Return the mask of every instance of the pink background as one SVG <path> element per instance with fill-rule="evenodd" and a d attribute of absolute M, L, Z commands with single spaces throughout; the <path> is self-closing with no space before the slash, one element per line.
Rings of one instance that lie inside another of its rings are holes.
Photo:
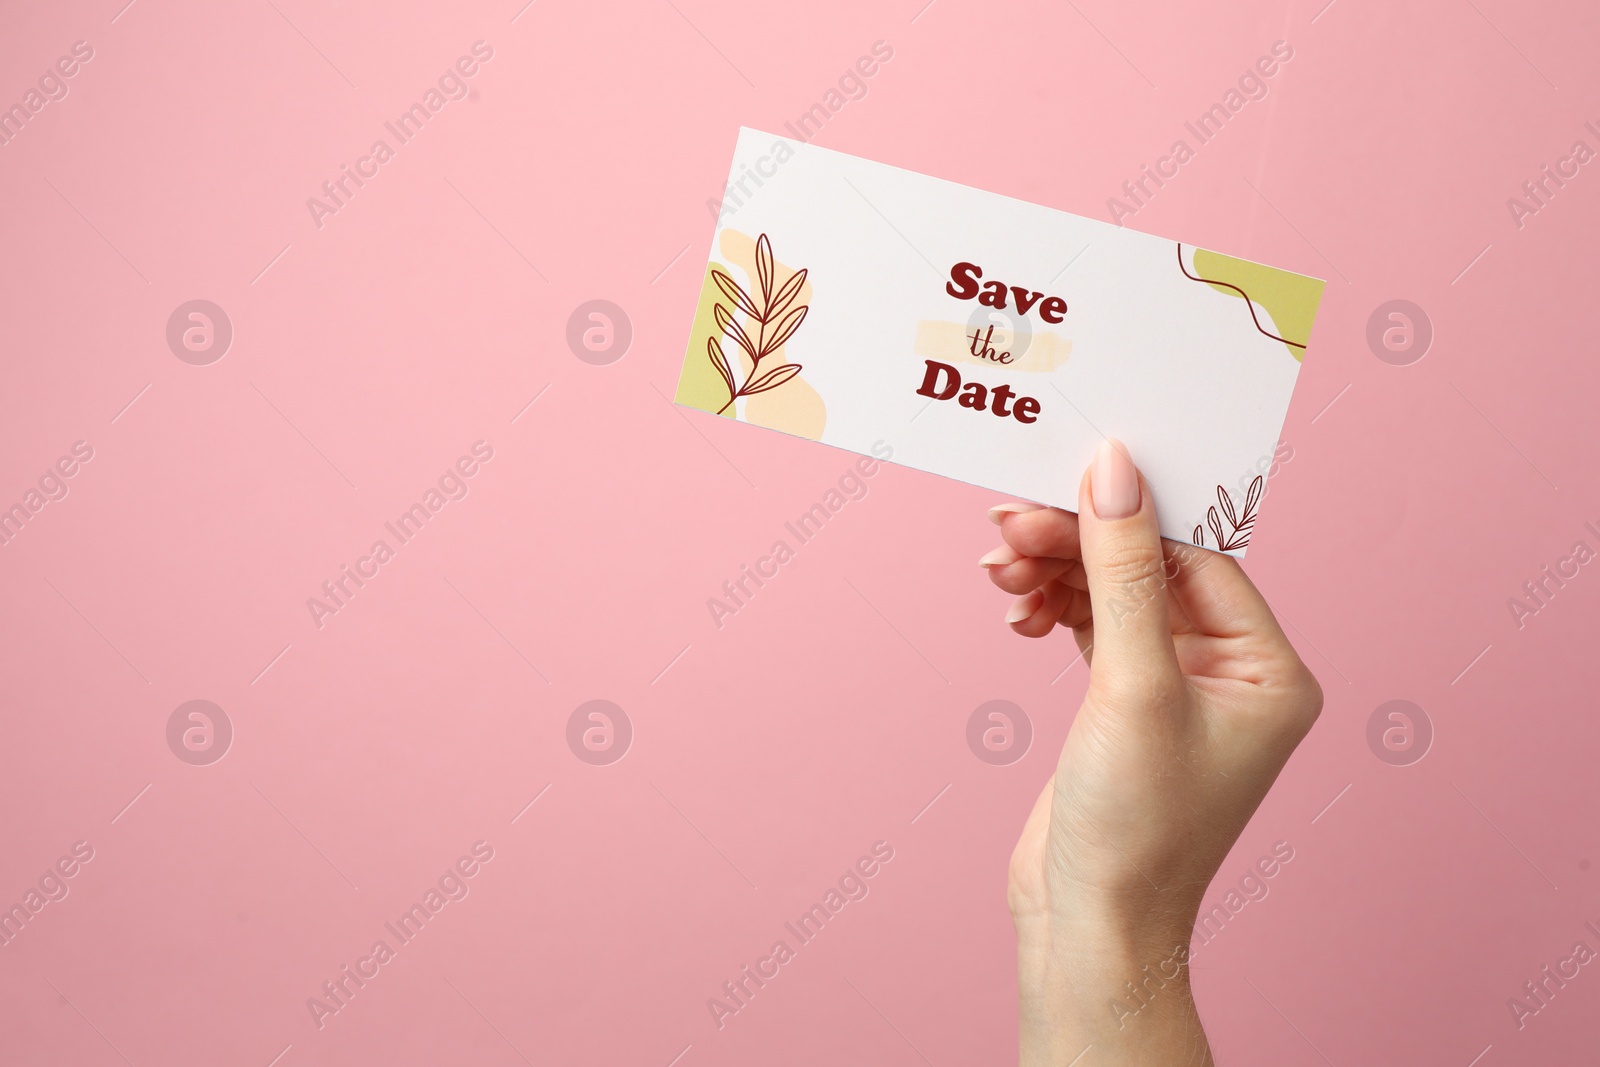
<path fill-rule="evenodd" d="M 1586 566 L 1519 630 L 1506 602 L 1600 521 L 1590 314 L 1600 197 L 1587 167 L 1519 229 L 1505 202 L 1600 120 L 1600 13 L 1577 3 L 1532 8 L 1500 0 L 1203 5 L 906 2 L 356 3 L 102 1 L 13 7 L 0 38 L 0 104 L 17 100 L 80 39 L 95 55 L 0 153 L 0 343 L 5 351 L 0 504 L 13 505 L 80 439 L 94 455 L 0 552 L 6 743 L 0 751 L 0 904 L 18 902 L 77 840 L 95 855 L 0 953 L 0 1026 L 6 1063 L 970 1064 L 1015 1056 L 1013 942 L 1003 894 L 1005 861 L 1086 684 L 1069 638 L 1028 643 L 1000 625 L 1006 602 L 973 563 L 996 542 L 985 491 L 890 466 L 720 630 L 705 604 L 846 473 L 851 456 L 669 405 L 735 129 L 796 120 L 880 39 L 895 51 L 816 143 L 1094 217 L 1280 38 L 1295 58 L 1127 224 L 1330 280 L 1248 566 L 1328 692 L 1327 710 L 1221 872 L 1208 903 L 1280 840 L 1295 857 L 1197 958 L 1196 985 L 1219 1058 L 1229 1064 L 1567 1063 L 1592 1051 L 1600 968 L 1585 967 L 1520 1031 L 1506 1003 L 1599 921 L 1594 701 L 1600 569 Z M 722 1030 L 705 1005 L 879 839 L 895 859 Z M 305 205 L 479 39 L 495 52 L 452 102 L 319 229 Z M 321 629 L 305 604 L 480 439 L 494 458 Z M 468 887 L 319 1029 L 306 1005 L 480 839 L 495 850 Z M 1007 767 L 981 763 L 965 742 L 972 709 L 997 698 L 1021 705 L 1036 730 L 1031 750 Z M 624 708 L 635 736 L 620 763 L 583 763 L 565 741 L 572 709 L 597 697 Z M 235 336 L 220 362 L 190 366 L 167 348 L 168 316 L 197 297 L 224 308 Z M 1395 698 L 1419 704 L 1436 734 L 1426 759 L 1397 767 L 1368 748 L 1368 716 Z M 1368 348 L 1367 318 L 1393 298 L 1424 308 L 1436 335 L 1421 361 L 1395 367 Z M 167 747 L 168 716 L 193 698 L 221 706 L 235 733 L 225 759 L 191 766 Z M 579 361 L 564 339 L 570 314 L 592 298 L 626 309 L 632 347 L 607 366 Z"/>

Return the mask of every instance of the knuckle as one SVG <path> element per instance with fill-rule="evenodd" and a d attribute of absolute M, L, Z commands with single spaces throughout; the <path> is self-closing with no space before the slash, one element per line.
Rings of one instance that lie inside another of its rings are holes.
<path fill-rule="evenodd" d="M 1162 555 L 1158 547 L 1134 543 L 1123 542 L 1107 545 L 1088 569 L 1098 572 L 1102 582 L 1113 590 L 1124 590 L 1150 592 L 1162 587 L 1166 581 Z"/>
<path fill-rule="evenodd" d="M 1280 684 L 1286 698 L 1294 709 L 1300 713 L 1307 730 L 1319 718 L 1325 702 L 1325 693 L 1318 679 L 1284 637 L 1281 647 L 1271 661 L 1275 664 L 1274 674 L 1282 680 Z"/>
<path fill-rule="evenodd" d="M 1181 575 L 1188 575 L 1196 572 L 1205 565 L 1207 557 L 1213 554 L 1197 547 L 1169 541 L 1164 562 L 1164 573 L 1168 580 L 1175 580 Z"/>
<path fill-rule="evenodd" d="M 1308 722 L 1313 723 L 1319 718 L 1325 704 L 1325 695 L 1320 683 L 1310 670 L 1302 666 L 1303 677 L 1300 684 L 1304 695 L 1304 706 Z"/>
<path fill-rule="evenodd" d="M 990 568 L 989 577 L 995 586 L 1008 593 L 1020 596 L 1032 591 L 1039 583 L 1035 581 L 1030 583 L 1028 574 L 1023 573 L 1023 569 L 1015 565 Z"/>
<path fill-rule="evenodd" d="M 1018 515 L 1006 523 L 1002 530 L 1003 539 L 1021 555 L 1039 558 L 1051 557 L 1062 558 L 1076 554 L 1074 539 L 1076 517 L 1054 508 Z"/>
<path fill-rule="evenodd" d="M 1312 729 L 1320 716 L 1323 705 L 1323 692 L 1319 683 L 1309 670 L 1302 667 L 1287 678 L 1284 689 L 1266 707 L 1270 713 L 1266 719 L 1265 734 L 1273 739 L 1286 753 L 1296 748 Z"/>
<path fill-rule="evenodd" d="M 1088 693 L 1096 704 L 1110 712 L 1125 722 L 1135 722 L 1150 718 L 1155 712 L 1169 712 L 1184 706 L 1185 695 L 1179 687 L 1159 678 L 1137 679 L 1115 679 L 1098 685 L 1092 677 Z"/>
<path fill-rule="evenodd" d="M 1013 627 L 1014 632 L 1023 637 L 1037 640 L 1049 635 L 1054 629 L 1055 624 L 1052 622 L 1047 625 L 1042 625 L 1034 620 L 1030 619 Z"/>

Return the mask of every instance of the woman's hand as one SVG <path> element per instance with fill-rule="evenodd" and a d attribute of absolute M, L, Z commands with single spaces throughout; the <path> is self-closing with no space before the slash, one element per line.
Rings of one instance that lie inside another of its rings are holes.
<path fill-rule="evenodd" d="M 1029 816 L 1011 861 L 1008 896 L 1018 935 L 1022 1064 L 1065 1067 L 1092 1045 L 1082 1066 L 1204 1064 L 1213 1062 L 1189 992 L 1186 953 L 1204 890 L 1322 706 L 1322 691 L 1279 627 L 1264 599 L 1231 557 L 1160 539 L 1150 492 L 1120 444 L 1103 443 L 1080 486 L 1079 513 L 1008 503 L 990 511 L 1006 544 L 982 560 L 996 586 L 1019 596 L 1005 620 L 1023 636 L 1044 637 L 1060 625 L 1070 627 L 1090 667 L 1089 687 L 1055 769 Z"/>

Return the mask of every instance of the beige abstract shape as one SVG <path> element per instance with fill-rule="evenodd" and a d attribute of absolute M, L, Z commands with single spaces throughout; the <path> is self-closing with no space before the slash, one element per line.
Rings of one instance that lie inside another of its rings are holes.
<path fill-rule="evenodd" d="M 781 387 L 743 398 L 744 418 L 747 422 L 814 440 L 820 440 L 826 423 L 826 407 L 820 395 L 805 379 L 802 375 L 786 381 Z M 720 236 L 720 251 L 725 261 L 741 269 L 752 282 L 757 278 L 755 238 L 736 230 L 724 229 Z M 790 346 L 787 342 L 762 359 L 763 373 L 789 364 L 784 351 Z M 774 257 L 773 290 L 777 290 L 797 272 Z M 796 303 L 810 305 L 813 289 L 809 275 L 802 285 Z M 736 344 L 730 347 L 739 356 L 742 376 L 747 378 L 751 370 L 750 359 Z M 736 311 L 740 324 L 753 334 L 755 327 L 750 317 Z"/>

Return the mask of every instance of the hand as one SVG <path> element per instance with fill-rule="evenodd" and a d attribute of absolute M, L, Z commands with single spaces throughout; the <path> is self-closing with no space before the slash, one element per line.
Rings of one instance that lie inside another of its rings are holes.
<path fill-rule="evenodd" d="M 1010 864 L 1008 895 L 1019 942 L 1022 1064 L 1064 1067 L 1091 1045 L 1095 1051 L 1082 1065 L 1213 1063 L 1190 993 L 1186 963 L 1189 941 L 1205 889 L 1322 706 L 1321 689 L 1280 629 L 1269 607 L 1232 557 L 1160 539 L 1150 490 L 1120 444 L 1106 442 L 1080 484 L 1078 515 L 1034 505 L 1006 503 L 990 511 L 1006 544 L 982 560 L 995 584 L 1019 597 L 1005 619 L 1019 635 L 1043 638 L 1059 625 L 1070 627 L 1090 667 L 1090 683 L 1055 770 L 1028 818 Z"/>

